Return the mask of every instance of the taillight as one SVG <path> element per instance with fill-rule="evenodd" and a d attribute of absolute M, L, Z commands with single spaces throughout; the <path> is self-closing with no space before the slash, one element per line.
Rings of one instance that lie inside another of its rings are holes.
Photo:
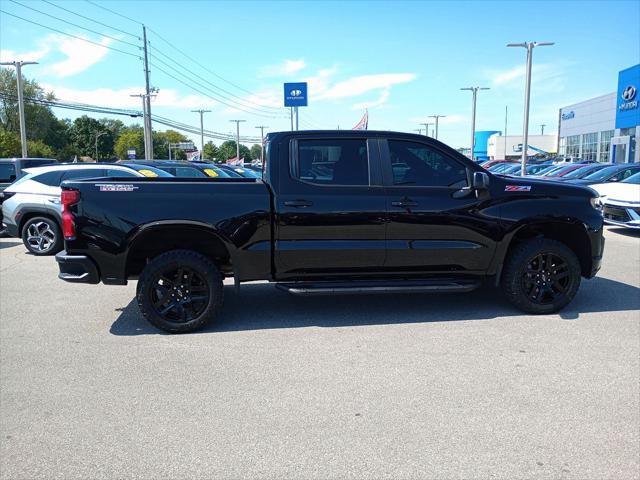
<path fill-rule="evenodd" d="M 62 190 L 61 194 L 62 212 L 62 229 L 65 240 L 74 240 L 76 234 L 73 214 L 70 211 L 69 207 L 79 202 L 80 198 L 80 192 L 77 190 Z"/>

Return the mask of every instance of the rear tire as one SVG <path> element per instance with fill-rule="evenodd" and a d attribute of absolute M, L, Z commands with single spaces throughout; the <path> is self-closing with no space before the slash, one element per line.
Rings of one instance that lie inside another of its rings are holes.
<path fill-rule="evenodd" d="M 544 238 L 526 241 L 515 247 L 506 261 L 501 282 L 501 286 L 508 300 L 519 309 L 525 312 L 535 314 L 547 314 L 559 311 L 572 301 L 576 294 L 581 280 L 581 268 L 578 259 L 571 249 L 561 242 Z"/>
<path fill-rule="evenodd" d="M 63 242 L 62 233 L 56 221 L 46 217 L 33 217 L 26 222 L 22 229 L 21 236 L 24 244 L 28 251 L 34 255 L 41 256 L 54 255 L 63 249 Z"/>
<path fill-rule="evenodd" d="M 222 276 L 214 263 L 207 257 L 191 250 L 173 250 L 160 255 L 147 264 L 139 278 L 137 288 L 137 302 L 144 317 L 154 326 L 169 333 L 183 333 L 195 331 L 210 323 L 220 312 L 223 302 L 223 289 Z"/>

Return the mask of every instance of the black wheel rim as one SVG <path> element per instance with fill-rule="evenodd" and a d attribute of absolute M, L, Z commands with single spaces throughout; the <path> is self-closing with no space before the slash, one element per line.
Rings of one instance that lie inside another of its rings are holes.
<path fill-rule="evenodd" d="M 166 321 L 172 323 L 186 323 L 200 316 L 207 308 L 210 298 L 208 285 L 204 277 L 195 270 L 184 266 L 165 270 L 158 275 L 151 289 L 151 300 L 155 311 Z"/>
<path fill-rule="evenodd" d="M 525 294 L 530 301 L 539 304 L 552 304 L 565 295 L 569 289 L 572 281 L 570 273 L 569 264 L 561 257 L 553 253 L 540 253 L 531 259 L 528 264 L 523 275 L 523 286 Z"/>

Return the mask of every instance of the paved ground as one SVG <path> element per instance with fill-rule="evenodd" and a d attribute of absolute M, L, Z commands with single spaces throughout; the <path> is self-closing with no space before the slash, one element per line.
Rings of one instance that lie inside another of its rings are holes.
<path fill-rule="evenodd" d="M 231 286 L 226 287 L 227 301 L 221 323 L 203 333 L 179 336 L 162 335 L 144 322 L 132 301 L 136 284 L 125 287 L 76 286 L 57 281 L 55 260 L 30 256 L 15 239 L 0 239 L 0 478 L 17 478 L 524 478 L 628 479 L 640 477 L 640 236 L 609 229 L 604 267 L 598 278 L 584 283 L 574 303 L 560 315 L 533 317 L 517 313 L 489 289 L 464 295 L 357 297 L 297 299 L 263 284 L 248 286 L 238 295 Z"/>

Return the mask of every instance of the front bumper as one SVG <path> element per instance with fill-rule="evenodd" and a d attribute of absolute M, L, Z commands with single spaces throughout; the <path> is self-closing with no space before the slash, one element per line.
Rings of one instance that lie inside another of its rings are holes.
<path fill-rule="evenodd" d="M 84 255 L 70 255 L 64 250 L 55 255 L 56 260 L 58 264 L 60 272 L 58 276 L 61 279 L 73 283 L 82 283 L 97 284 L 101 281 L 98 269 L 94 262 L 88 257 Z"/>

